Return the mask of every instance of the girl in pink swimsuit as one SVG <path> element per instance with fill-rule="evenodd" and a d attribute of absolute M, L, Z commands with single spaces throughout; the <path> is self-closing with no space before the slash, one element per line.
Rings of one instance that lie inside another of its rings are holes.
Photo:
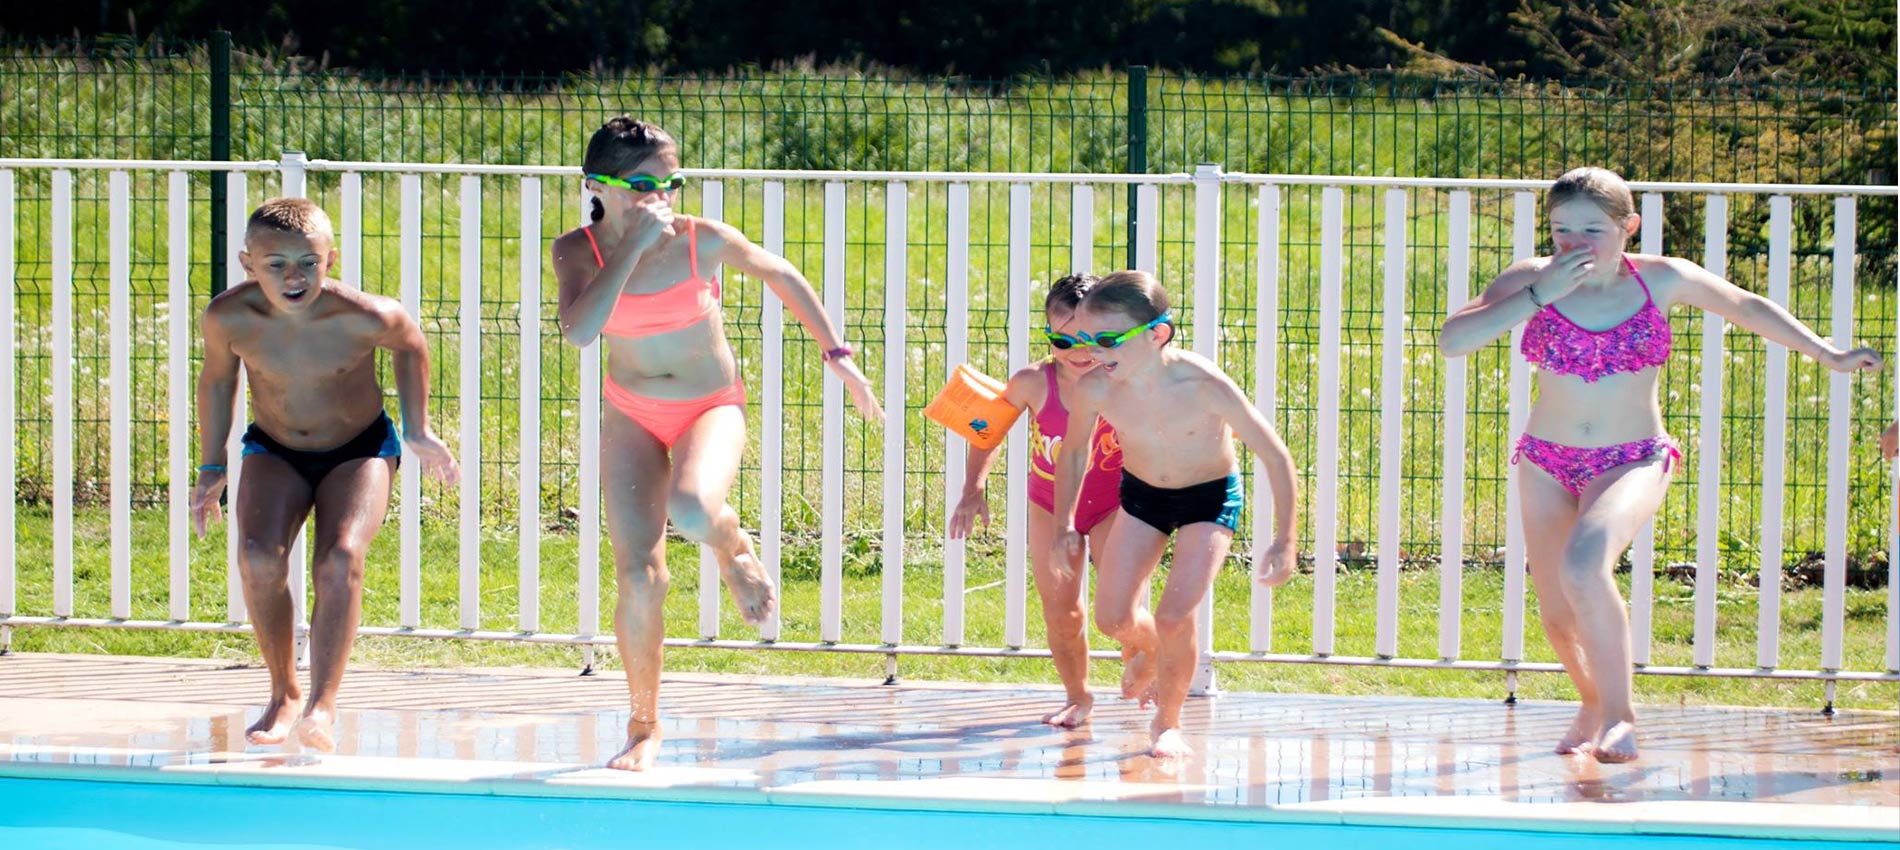
<path fill-rule="evenodd" d="M 718 556 L 724 581 L 748 624 L 764 622 L 775 605 L 775 592 L 727 498 L 746 444 L 743 385 L 724 332 L 717 270 L 722 264 L 765 283 L 808 330 L 863 417 L 877 421 L 882 415 L 869 382 L 852 362 L 852 352 L 832 325 L 810 283 L 787 261 L 760 248 L 729 224 L 672 213 L 671 200 L 684 183 L 675 140 L 657 126 L 618 116 L 594 134 L 584 155 L 585 186 L 596 195 L 591 225 L 562 234 L 551 247 L 559 285 L 559 318 L 565 339 L 580 347 L 605 338 L 608 357 L 603 390 L 608 407 L 601 420 L 601 481 L 617 576 L 615 637 L 629 683 L 631 708 L 626 747 L 607 766 L 640 771 L 652 765 L 660 750 L 657 699 L 661 671 L 664 597 L 668 585 L 664 536 L 669 518 L 682 537 L 709 546 Z"/>
<path fill-rule="evenodd" d="M 1027 534 L 1032 569 L 1041 601 L 1052 657 L 1067 694 L 1064 707 L 1042 718 L 1048 724 L 1072 729 L 1087 721 L 1093 701 L 1088 689 L 1088 645 L 1083 595 L 1086 573 L 1080 555 L 1060 565 L 1054 559 L 1054 480 L 1057 458 L 1065 449 L 1069 418 L 1061 390 L 1097 364 L 1084 348 L 1057 349 L 1052 342 L 1050 357 L 1020 369 L 1009 379 L 1004 397 L 1029 413 L 1031 466 L 1027 492 L 1031 506 Z M 1120 506 L 1121 453 L 1118 438 L 1106 421 L 1099 421 L 1085 447 L 1089 457 L 1075 527 L 1088 537 L 1092 550 L 1103 542 Z M 950 520 L 949 534 L 954 540 L 968 536 L 978 519 L 988 524 L 987 473 L 998 449 L 972 449 L 968 452 L 964 492 Z M 1097 277 L 1078 273 L 1054 281 L 1045 299 L 1046 328 L 1061 333 L 1075 321 L 1077 306 Z"/>
<path fill-rule="evenodd" d="M 1548 193 L 1546 205 L 1556 255 L 1523 260 L 1509 267 L 1477 298 L 1448 320 L 1441 333 L 1441 348 L 1447 356 L 1467 356 L 1526 322 L 1521 351 L 1538 372 L 1536 399 L 1513 458 L 1518 468 L 1530 569 L 1546 634 L 1580 694 L 1580 711 L 1556 747 L 1558 753 L 1588 753 L 1601 762 L 1625 762 L 1638 756 L 1626 607 L 1613 576 L 1613 567 L 1640 528 L 1656 514 L 1680 457 L 1676 442 L 1665 433 L 1657 393 L 1658 371 L 1672 353 L 1667 309 L 1679 303 L 1720 315 L 1731 323 L 1841 371 L 1879 367 L 1882 358 L 1870 349 L 1839 351 L 1773 302 L 1745 291 L 1686 259 L 1623 253 L 1639 224 L 1630 190 L 1620 176 L 1599 168 L 1580 168 L 1564 174 Z"/>

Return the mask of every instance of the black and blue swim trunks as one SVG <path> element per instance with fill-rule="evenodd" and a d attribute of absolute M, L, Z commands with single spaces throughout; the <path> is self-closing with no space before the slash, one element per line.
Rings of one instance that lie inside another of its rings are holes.
<path fill-rule="evenodd" d="M 1244 499 L 1240 476 L 1235 472 L 1221 478 L 1179 488 L 1161 488 L 1153 486 L 1131 474 L 1124 467 L 1120 485 L 1121 509 L 1130 516 L 1147 524 L 1168 535 L 1185 525 L 1209 521 L 1235 531 Z"/>
<path fill-rule="evenodd" d="M 242 437 L 242 456 L 268 454 L 283 459 L 315 491 L 324 479 L 342 464 L 359 459 L 377 457 L 393 458 L 400 464 L 401 446 L 397 430 L 385 411 L 362 432 L 339 446 L 327 450 L 309 451 L 288 448 L 267 434 L 254 423 L 250 424 Z"/>

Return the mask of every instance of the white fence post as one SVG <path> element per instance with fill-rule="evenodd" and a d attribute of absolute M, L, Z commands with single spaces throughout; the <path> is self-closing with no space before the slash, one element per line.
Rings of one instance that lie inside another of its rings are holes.
<path fill-rule="evenodd" d="M 20 232 L 16 209 L 15 171 L 0 169 L 0 246 L 0 423 L 17 435 L 15 318 L 16 312 L 16 241 Z M 0 440 L 0 616 L 12 616 L 17 608 L 17 529 L 17 440 Z M 0 651 L 7 650 L 7 640 L 0 636 Z"/>
<path fill-rule="evenodd" d="M 517 514 L 518 627 L 524 632 L 539 631 L 539 602 L 541 506 L 541 461 L 542 335 L 542 190 L 540 178 L 527 175 L 520 182 L 519 239 L 519 308 L 518 435 Z"/>
<path fill-rule="evenodd" d="M 1318 334 L 1316 485 L 1313 490 L 1311 514 L 1314 551 L 1314 573 L 1312 627 L 1312 652 L 1317 656 L 1333 655 L 1335 598 L 1337 561 L 1339 410 L 1342 292 L 1344 281 L 1344 191 L 1336 186 L 1325 186 L 1322 191 Z"/>
<path fill-rule="evenodd" d="M 53 572 L 54 616 L 73 616 L 73 605 L 74 391 L 72 374 L 73 350 L 73 278 L 74 272 L 73 215 L 74 189 L 72 171 L 56 169 L 51 176 L 52 248 L 52 341 L 50 369 L 53 387 Z"/>
<path fill-rule="evenodd" d="M 459 591 L 460 625 L 465 629 L 479 629 L 481 616 L 481 594 L 480 590 L 482 507 L 482 348 L 481 177 L 467 174 L 460 179 L 460 274 L 458 323 L 460 391 L 457 401 L 460 429 L 459 462 L 461 469 L 458 510 L 459 538 Z"/>
<path fill-rule="evenodd" d="M 1280 240 L 1282 205 L 1281 191 L 1277 185 L 1267 184 L 1260 187 L 1258 195 L 1256 294 L 1257 328 L 1255 355 L 1255 403 L 1263 418 L 1272 423 L 1276 417 L 1279 385 Z M 1254 569 L 1259 570 L 1259 558 L 1267 552 L 1264 543 L 1272 532 L 1274 506 L 1271 488 L 1267 483 L 1264 463 L 1257 456 L 1254 460 L 1255 485 L 1254 490 L 1255 502 L 1253 527 Z M 1272 651 L 1273 589 L 1249 581 L 1251 595 L 1249 649 L 1257 654 Z"/>
<path fill-rule="evenodd" d="M 908 262 L 908 186 L 902 182 L 886 183 L 885 212 L 885 239 L 883 377 L 884 438 L 882 467 L 883 487 L 883 510 L 881 638 L 886 645 L 903 644 L 903 598 L 905 555 L 904 509 L 906 486 L 906 383 L 910 353 L 905 339 Z"/>
<path fill-rule="evenodd" d="M 1011 428 L 1005 443 L 1006 466 L 1005 624 L 1004 645 L 1013 649 L 1026 644 L 1027 501 L 1026 497 L 1029 447 L 1025 428 Z M 1009 235 L 1007 309 L 1008 323 L 1008 376 L 1029 363 L 1028 330 L 1030 318 L 1031 259 L 1030 255 L 1031 187 L 1025 183 L 1011 183 L 1008 192 L 1008 231 Z"/>
<path fill-rule="evenodd" d="M 842 624 L 843 541 L 844 507 L 842 387 L 838 379 L 827 368 L 822 374 L 822 456 L 821 583 L 820 640 L 835 644 L 841 640 Z M 833 324 L 846 339 L 850 338 L 844 312 L 847 281 L 845 264 L 846 228 L 846 185 L 840 182 L 829 182 L 824 185 L 824 283 L 822 295 L 827 313 Z"/>
<path fill-rule="evenodd" d="M 1697 534 L 1694 600 L 1693 664 L 1698 667 L 1713 667 L 1715 650 L 1716 592 L 1720 553 L 1719 540 L 1721 461 L 1721 431 L 1724 373 L 1723 340 L 1727 323 L 1720 315 L 1704 311 L 1701 358 L 1701 407 L 1698 480 Z M 1728 197 L 1712 194 L 1707 200 L 1704 266 L 1717 277 L 1726 277 Z"/>
<path fill-rule="evenodd" d="M 1783 575 L 1783 513 L 1785 482 L 1788 350 L 1782 346 L 1765 340 L 1765 412 L 1762 425 L 1763 456 L 1760 513 L 1761 540 L 1759 553 L 1757 666 L 1768 670 L 1779 666 L 1780 613 L 1780 586 Z M 1789 307 L 1792 269 L 1792 201 L 1787 195 L 1770 198 L 1768 297 L 1785 308 Z"/>
<path fill-rule="evenodd" d="M 1375 654 L 1383 658 L 1398 657 L 1398 607 L 1401 534 L 1403 425 L 1405 403 L 1406 265 L 1407 194 L 1403 189 L 1388 189 L 1385 195 L 1385 221 L 1382 335 L 1381 404 L 1378 553 L 1376 607 Z"/>
<path fill-rule="evenodd" d="M 1468 358 L 1460 357 L 1444 361 L 1443 480 L 1441 531 L 1439 622 L 1437 653 L 1440 660 L 1454 660 L 1461 655 L 1464 554 L 1464 533 Z M 1471 248 L 1471 193 L 1465 189 L 1451 192 L 1448 203 L 1448 241 L 1446 263 L 1446 318 L 1462 309 L 1469 300 Z"/>
<path fill-rule="evenodd" d="M 1221 241 L 1222 173 L 1219 165 L 1204 163 L 1197 166 L 1194 176 L 1195 210 L 1193 293 L 1193 343 L 1195 353 L 1217 364 L 1220 360 L 1221 323 L 1220 318 L 1222 268 L 1221 263 Z M 1200 649 L 1198 663 L 1189 688 L 1192 695 L 1208 695 L 1218 692 L 1218 682 L 1213 662 L 1214 620 L 1213 587 L 1203 596 L 1196 615 L 1197 638 Z"/>

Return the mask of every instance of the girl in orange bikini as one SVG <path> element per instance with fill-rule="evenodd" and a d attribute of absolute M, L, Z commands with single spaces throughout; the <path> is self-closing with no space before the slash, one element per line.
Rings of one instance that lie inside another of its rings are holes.
<path fill-rule="evenodd" d="M 776 604 L 775 591 L 726 498 L 745 448 L 744 388 L 724 333 L 717 270 L 722 264 L 766 283 L 810 333 L 862 416 L 871 421 L 883 418 L 870 383 L 852 361 L 852 351 L 830 323 L 813 288 L 791 263 L 760 248 L 731 225 L 673 213 L 670 202 L 684 183 L 675 139 L 659 127 L 620 116 L 594 133 L 584 156 L 585 186 L 596 195 L 592 224 L 561 235 L 551 248 L 559 288 L 559 317 L 564 338 L 578 347 L 606 338 L 608 355 L 603 394 L 610 408 L 601 421 L 601 481 L 617 575 L 616 638 L 630 687 L 631 712 L 626 746 L 607 766 L 641 771 L 654 764 L 662 739 L 656 710 L 663 649 L 663 605 L 668 582 L 663 538 L 669 518 L 680 535 L 715 550 L 727 586 L 748 624 L 764 622 Z"/>

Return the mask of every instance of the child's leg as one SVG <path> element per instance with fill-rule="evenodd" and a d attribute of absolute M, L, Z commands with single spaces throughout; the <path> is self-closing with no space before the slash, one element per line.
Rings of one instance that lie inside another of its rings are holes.
<path fill-rule="evenodd" d="M 1517 468 L 1520 484 L 1523 526 L 1526 530 L 1528 569 L 1536 592 L 1540 623 L 1551 645 L 1579 692 L 1580 706 L 1569 730 L 1561 737 L 1554 750 L 1563 755 L 1587 749 L 1598 728 L 1599 698 L 1583 659 L 1579 633 L 1579 613 L 1570 605 L 1562 587 L 1563 553 L 1577 518 L 1576 498 L 1546 472 L 1527 462 Z"/>
<path fill-rule="evenodd" d="M 666 517 L 664 495 L 671 464 L 665 447 L 647 431 L 616 411 L 607 411 L 602 418 L 601 470 L 605 512 L 615 561 L 617 588 L 614 623 L 617 646 L 631 693 L 627 744 L 606 766 L 617 769 L 644 770 L 656 761 L 661 743 L 658 709 L 664 634 L 664 602 L 670 579 L 664 562 Z"/>
<path fill-rule="evenodd" d="M 362 587 L 367 550 L 384 523 L 396 464 L 392 458 L 373 457 L 346 462 L 324 477 L 317 488 L 314 554 L 311 570 L 314 599 L 311 610 L 311 690 L 296 732 L 303 745 L 325 752 L 335 750 L 330 728 L 335 716 L 335 699 L 361 617 Z"/>
<path fill-rule="evenodd" d="M 257 453 L 244 459 L 232 514 L 235 525 L 230 532 L 240 534 L 239 569 L 246 604 L 259 650 L 270 674 L 271 695 L 263 714 L 247 731 L 247 739 L 254 744 L 280 744 L 286 739 L 296 716 L 302 695 L 296 679 L 293 606 L 288 583 L 288 551 L 311 508 L 311 488 L 282 458 Z"/>
<path fill-rule="evenodd" d="M 1658 457 L 1605 472 L 1583 491 L 1578 520 L 1566 544 L 1561 577 L 1565 598 L 1581 618 L 1579 634 L 1583 657 L 1600 702 L 1599 730 L 1595 736 L 1592 754 L 1600 762 L 1624 762 L 1637 758 L 1636 728 L 1632 702 L 1633 676 L 1626 604 L 1613 576 L 1614 564 L 1631 543 L 1639 529 L 1658 512 L 1670 481 L 1667 458 Z"/>
<path fill-rule="evenodd" d="M 687 539 L 708 545 L 718 554 L 724 580 L 745 622 L 755 625 L 765 623 L 775 605 L 776 595 L 769 578 L 754 553 L 751 539 L 741 526 L 736 513 L 726 501 L 743 456 L 746 440 L 743 408 L 723 405 L 704 412 L 675 444 L 672 457 L 673 469 L 665 506 L 676 530 Z"/>
<path fill-rule="evenodd" d="M 1183 526 L 1176 534 L 1173 563 L 1153 617 L 1160 641 L 1160 655 L 1155 687 L 1157 712 L 1150 726 L 1154 737 L 1152 756 L 1163 758 L 1182 757 L 1192 754 L 1180 732 L 1180 713 L 1199 662 L 1197 615 L 1201 604 L 1210 591 L 1216 573 L 1230 550 L 1233 530 L 1211 521 Z"/>
<path fill-rule="evenodd" d="M 1155 674 L 1158 646 L 1154 619 L 1142 605 L 1149 580 L 1168 542 L 1168 535 L 1124 512 L 1115 518 L 1105 546 L 1095 556 L 1098 575 L 1095 609 L 1096 626 L 1105 634 L 1121 643 L 1125 665 L 1122 684 L 1124 698 L 1140 698 L 1145 702 Z"/>
<path fill-rule="evenodd" d="M 1054 517 L 1040 506 L 1030 505 L 1027 539 L 1036 587 L 1040 598 L 1053 662 L 1066 691 L 1066 704 L 1058 711 L 1044 717 L 1042 722 L 1066 728 L 1074 728 L 1087 721 L 1092 705 L 1092 697 L 1088 691 L 1088 663 L 1087 622 L 1082 603 L 1082 589 L 1087 579 L 1085 556 L 1069 557 L 1067 553 L 1054 551 Z"/>

